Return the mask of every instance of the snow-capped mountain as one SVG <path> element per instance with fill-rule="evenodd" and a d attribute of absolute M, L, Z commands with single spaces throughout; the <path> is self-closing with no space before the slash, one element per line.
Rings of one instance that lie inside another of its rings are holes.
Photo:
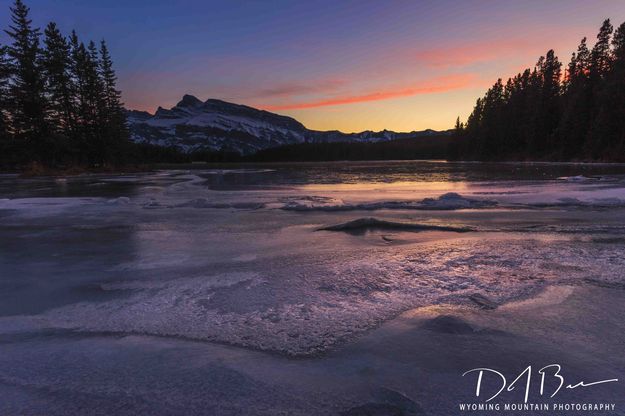
<path fill-rule="evenodd" d="M 243 154 L 250 154 L 263 149 L 290 144 L 309 142 L 366 142 L 387 141 L 396 139 L 435 134 L 434 130 L 426 130 L 421 132 L 397 133 L 390 131 L 352 133 L 348 134 L 337 131 L 316 131 L 308 129 L 295 119 L 246 106 L 226 102 L 214 99 L 209 99 L 203 102 L 192 95 L 185 95 L 177 105 L 170 109 L 159 108 L 154 115 L 139 111 L 128 111 L 128 120 L 132 139 L 136 142 L 171 147 L 176 147 L 185 152 L 204 150 L 237 152 Z"/>

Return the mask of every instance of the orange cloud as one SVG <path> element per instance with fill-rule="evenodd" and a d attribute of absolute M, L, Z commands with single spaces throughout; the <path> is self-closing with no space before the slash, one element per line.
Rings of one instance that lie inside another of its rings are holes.
<path fill-rule="evenodd" d="M 418 61 L 431 67 L 437 67 L 464 66 L 481 62 L 500 59 L 504 56 L 516 55 L 535 52 L 537 43 L 536 39 L 503 39 L 494 41 L 485 41 L 450 47 L 441 47 L 434 49 L 424 50 L 416 52 L 413 56 Z"/>
<path fill-rule="evenodd" d="M 262 106 L 262 108 L 272 111 L 315 108 L 319 107 L 341 105 L 365 102 L 385 100 L 394 98 L 444 92 L 463 88 L 471 85 L 475 77 L 471 74 L 460 74 L 434 78 L 417 86 L 412 87 L 370 92 L 365 94 L 348 96 L 305 102 Z"/>

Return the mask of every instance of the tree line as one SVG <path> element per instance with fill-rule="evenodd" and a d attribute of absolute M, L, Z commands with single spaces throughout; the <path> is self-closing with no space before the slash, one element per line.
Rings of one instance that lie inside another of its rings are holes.
<path fill-rule="evenodd" d="M 448 147 L 452 138 L 447 132 L 440 132 L 433 135 L 424 137 L 415 137 L 368 143 L 362 142 L 301 143 L 288 145 L 261 150 L 251 155 L 243 157 L 241 161 L 258 162 L 315 161 L 337 161 L 348 160 L 352 161 L 375 160 L 405 160 L 428 159 L 446 159 Z"/>
<path fill-rule="evenodd" d="M 594 45 L 589 49 L 586 37 L 582 40 L 565 69 L 552 49 L 539 59 L 533 69 L 529 68 L 504 82 L 500 79 L 478 100 L 466 123 L 457 120 L 454 134 L 455 138 L 449 154 L 450 159 L 503 160 L 625 161 L 625 22 L 614 30 L 609 18 L 603 22 Z"/>
<path fill-rule="evenodd" d="M 112 60 L 105 41 L 82 43 L 74 30 L 69 36 L 64 36 L 54 22 L 48 23 L 42 34 L 29 17 L 29 8 L 20 0 L 15 0 L 11 9 L 11 23 L 5 32 L 11 41 L 6 45 L 0 45 L 0 166 L 18 166 L 30 162 L 37 162 L 48 166 L 71 165 L 104 165 L 122 161 L 130 143 L 125 112 L 121 99 L 121 94 L 116 85 L 117 80 Z"/>

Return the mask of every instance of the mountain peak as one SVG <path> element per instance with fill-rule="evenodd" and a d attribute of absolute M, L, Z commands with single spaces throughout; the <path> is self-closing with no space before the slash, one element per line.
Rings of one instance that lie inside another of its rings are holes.
<path fill-rule="evenodd" d="M 211 98 L 203 102 L 193 95 L 186 94 L 176 106 L 170 109 L 159 107 L 154 116 L 138 112 L 129 112 L 129 123 L 134 141 L 179 148 L 186 152 L 203 151 L 211 151 L 234 152 L 242 154 L 250 154 L 266 148 L 302 143 L 365 142 L 375 142 L 432 135 L 431 131 L 406 133 L 397 133 L 386 130 L 379 132 L 367 131 L 359 133 L 343 133 L 339 131 L 330 131 L 326 132 L 310 130 L 293 118 L 244 105 Z"/>
<path fill-rule="evenodd" d="M 203 104 L 203 102 L 196 97 L 192 95 L 188 94 L 185 94 L 182 98 L 182 100 L 175 106 L 180 107 L 197 107 Z"/>

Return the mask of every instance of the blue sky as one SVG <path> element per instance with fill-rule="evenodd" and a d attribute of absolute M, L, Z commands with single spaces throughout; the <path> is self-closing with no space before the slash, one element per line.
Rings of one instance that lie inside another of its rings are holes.
<path fill-rule="evenodd" d="M 498 77 L 507 77 L 534 63 L 548 48 L 554 48 L 565 64 L 583 35 L 593 40 L 603 19 L 610 17 L 616 26 L 625 20 L 625 2 L 608 0 L 582 1 L 573 0 L 551 1 L 301 1 L 119 1 L 38 0 L 28 1 L 35 24 L 42 26 L 54 19 L 65 32 L 75 29 L 84 41 L 106 39 L 113 55 L 127 107 L 152 111 L 158 106 L 171 107 L 187 92 L 202 98 L 218 98 L 250 105 L 293 116 L 311 128 L 353 131 L 372 129 L 408 130 L 451 127 L 456 116 L 467 117 L 476 98 Z M 6 28 L 9 17 L 6 0 L 0 8 L 0 24 Z"/>

